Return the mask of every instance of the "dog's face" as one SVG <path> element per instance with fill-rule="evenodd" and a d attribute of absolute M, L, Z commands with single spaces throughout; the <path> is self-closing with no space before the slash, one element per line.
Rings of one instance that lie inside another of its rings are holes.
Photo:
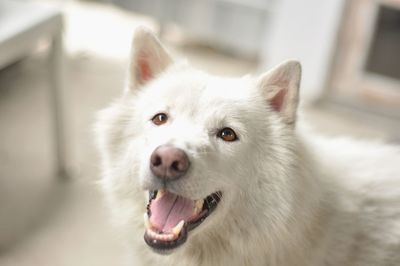
<path fill-rule="evenodd" d="M 140 210 L 144 211 L 144 242 L 157 251 L 173 250 L 185 243 L 189 235 L 199 235 L 226 221 L 243 191 L 249 191 L 251 186 L 257 186 L 257 182 L 250 177 L 257 176 L 258 166 L 269 144 L 274 148 L 271 140 L 277 128 L 294 126 L 300 70 L 298 62 L 289 62 L 280 66 L 257 79 L 248 76 L 240 78 L 225 78 L 215 77 L 193 69 L 185 63 L 175 63 L 155 37 L 145 30 L 138 30 L 135 35 L 133 46 L 129 88 L 118 102 L 103 112 L 98 123 L 99 143 L 103 155 L 104 175 L 104 186 L 108 194 L 124 213 L 119 219 L 125 219 L 128 224 L 141 215 Z M 144 191 L 147 197 L 138 191 Z"/>

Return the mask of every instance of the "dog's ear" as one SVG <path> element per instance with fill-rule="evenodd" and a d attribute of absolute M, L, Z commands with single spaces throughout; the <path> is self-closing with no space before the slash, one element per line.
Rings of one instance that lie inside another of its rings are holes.
<path fill-rule="evenodd" d="M 149 30 L 143 27 L 140 27 L 135 30 L 132 43 L 131 55 L 129 72 L 130 84 L 131 89 L 136 89 L 154 78 L 162 72 L 173 62 L 171 57 L 155 35 Z"/>
<path fill-rule="evenodd" d="M 279 65 L 261 76 L 258 82 L 264 96 L 274 111 L 279 112 L 286 124 L 294 125 L 296 120 L 296 113 L 299 100 L 299 89 L 301 77 L 301 64 L 297 61 L 290 60 Z"/>

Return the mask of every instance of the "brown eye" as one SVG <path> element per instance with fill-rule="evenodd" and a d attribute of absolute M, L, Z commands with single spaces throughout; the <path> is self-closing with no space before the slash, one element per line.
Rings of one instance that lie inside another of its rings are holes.
<path fill-rule="evenodd" d="M 152 119 L 152 122 L 156 125 L 161 125 L 167 122 L 168 118 L 168 116 L 164 113 L 160 113 L 156 114 Z"/>
<path fill-rule="evenodd" d="M 219 130 L 218 137 L 219 137 L 225 141 L 229 142 L 236 141 L 238 139 L 236 134 L 233 129 L 229 128 L 223 128 L 220 132 Z"/>

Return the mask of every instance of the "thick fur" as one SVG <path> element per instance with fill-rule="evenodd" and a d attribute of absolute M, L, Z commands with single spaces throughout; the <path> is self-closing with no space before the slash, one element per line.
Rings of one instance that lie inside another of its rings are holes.
<path fill-rule="evenodd" d="M 159 265 L 182 266 L 199 265 L 210 266 L 225 265 L 312 266 L 316 265 L 367 266 L 400 265 L 400 148 L 378 144 L 371 144 L 341 139 L 326 139 L 304 130 L 300 123 L 296 123 L 297 93 L 300 70 L 298 63 L 289 62 L 257 79 L 249 76 L 238 78 L 224 78 L 212 76 L 192 68 L 187 63 L 175 62 L 151 34 L 142 29 L 135 36 L 128 86 L 123 95 L 107 108 L 99 113 L 96 129 L 97 141 L 102 161 L 102 186 L 111 208 L 114 219 L 129 243 L 137 265 Z M 160 188 L 160 183 L 149 173 L 149 158 L 153 150 L 161 144 L 171 144 L 186 151 L 191 161 L 191 169 L 185 177 L 171 183 L 167 189 L 189 198 L 200 199 L 218 190 L 223 191 L 223 197 L 215 212 L 190 234 L 186 243 L 168 255 L 160 255 L 153 252 L 143 241 L 144 227 L 143 218 L 148 200 L 146 190 Z M 232 127 L 238 135 L 239 141 L 228 143 L 215 136 L 222 127 Z M 152 116 L 162 111 L 169 114 L 168 124 L 157 127 L 150 122 Z M 283 102 L 278 100 L 278 106 L 271 104 L 280 86 L 288 89 Z M 152 44 L 141 48 L 146 41 Z"/>

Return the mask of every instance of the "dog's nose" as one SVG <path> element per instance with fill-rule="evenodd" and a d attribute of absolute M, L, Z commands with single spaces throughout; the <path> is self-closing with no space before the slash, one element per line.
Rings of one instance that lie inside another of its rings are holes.
<path fill-rule="evenodd" d="M 153 174 L 158 177 L 167 180 L 173 180 L 177 179 L 181 177 L 186 173 L 189 168 L 190 164 L 189 159 L 187 155 L 183 150 L 170 146 L 166 145 L 162 145 L 155 149 L 152 154 L 150 160 L 150 168 Z"/>

